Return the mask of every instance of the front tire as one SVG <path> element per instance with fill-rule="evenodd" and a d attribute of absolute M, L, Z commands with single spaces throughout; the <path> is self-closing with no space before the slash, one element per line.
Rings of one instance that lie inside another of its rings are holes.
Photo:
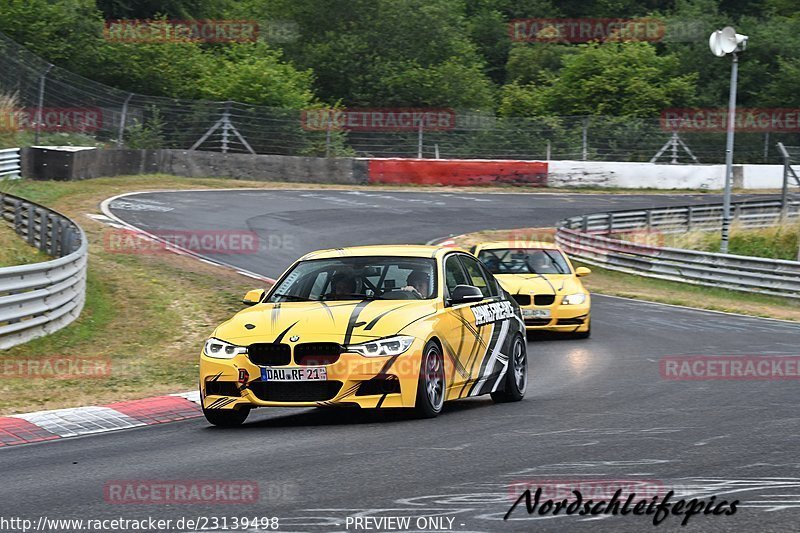
<path fill-rule="evenodd" d="M 207 421 L 213 425 L 220 427 L 237 427 L 244 423 L 248 417 L 250 412 L 250 408 L 230 409 L 226 410 L 218 409 L 207 409 L 203 408 L 203 413 Z"/>
<path fill-rule="evenodd" d="M 418 384 L 415 406 L 415 414 L 421 418 L 434 418 L 441 412 L 445 398 L 446 384 L 444 370 L 443 354 L 437 343 L 433 341 L 429 341 L 424 348 Z"/>
<path fill-rule="evenodd" d="M 521 335 L 517 335 L 512 346 L 512 351 L 509 358 L 508 367 L 504 380 L 503 389 L 491 393 L 491 396 L 494 401 L 499 403 L 514 402 L 522 400 L 527 389 L 528 373 L 528 367 L 526 343 Z"/>

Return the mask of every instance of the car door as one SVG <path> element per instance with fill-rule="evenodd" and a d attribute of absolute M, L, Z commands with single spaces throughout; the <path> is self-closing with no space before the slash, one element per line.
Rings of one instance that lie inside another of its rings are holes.
<path fill-rule="evenodd" d="M 506 370 L 512 341 L 517 330 L 515 306 L 505 298 L 492 275 L 491 276 L 476 258 L 460 253 L 459 258 L 472 285 L 478 287 L 484 295 L 484 300 L 469 307 L 476 327 L 481 333 L 482 349 L 477 352 L 483 356 L 475 359 L 469 367 L 470 375 L 464 395 L 475 395 L 484 394 L 495 390 Z"/>
<path fill-rule="evenodd" d="M 452 253 L 445 256 L 443 266 L 443 291 L 444 305 L 441 326 L 443 331 L 442 342 L 447 359 L 446 363 L 447 375 L 447 400 L 463 397 L 466 393 L 466 388 L 471 378 L 470 367 L 474 365 L 480 354 L 483 342 L 482 338 L 484 334 L 476 327 L 474 314 L 470 310 L 471 303 L 455 304 L 450 303 L 450 296 L 457 285 L 470 285 L 471 281 L 459 259 L 460 253 Z"/>

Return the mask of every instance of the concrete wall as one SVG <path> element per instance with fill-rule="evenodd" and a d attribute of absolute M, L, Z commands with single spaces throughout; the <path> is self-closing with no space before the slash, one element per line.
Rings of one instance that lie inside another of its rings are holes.
<path fill-rule="evenodd" d="M 64 147 L 35 147 L 23 149 L 23 176 L 35 179 L 76 180 L 107 176 L 162 173 L 188 177 L 221 177 L 245 180 L 349 184 L 367 183 L 367 161 L 348 158 L 322 158 L 269 155 L 227 154 L 212 152 L 177 150 L 109 150 L 89 149 L 77 150 Z"/>
<path fill-rule="evenodd" d="M 725 165 L 678 165 L 632 162 L 553 161 L 549 161 L 548 185 L 552 187 L 602 187 L 672 189 L 722 189 L 724 185 Z M 734 187 L 756 189 L 781 188 L 783 167 L 779 165 L 734 165 Z"/>
<path fill-rule="evenodd" d="M 221 177 L 246 180 L 344 184 L 397 183 L 467 185 L 517 184 L 556 187 L 571 187 L 685 189 L 703 190 L 723 188 L 725 165 L 679 165 L 627 162 L 472 160 L 357 159 L 237 154 L 181 150 L 105 150 L 68 147 L 40 147 L 22 149 L 22 175 L 34 179 L 53 179 L 72 180 L 108 176 L 154 173 L 163 173 L 189 177 Z M 782 165 L 735 165 L 734 170 L 734 187 L 753 189 L 777 189 L 782 186 Z"/>
<path fill-rule="evenodd" d="M 369 160 L 369 183 L 400 184 L 468 186 L 479 185 L 496 185 L 500 184 L 511 185 L 547 186 L 548 166 L 547 162 L 531 161 L 497 160 L 412 159 L 402 158 L 376 158 Z"/>

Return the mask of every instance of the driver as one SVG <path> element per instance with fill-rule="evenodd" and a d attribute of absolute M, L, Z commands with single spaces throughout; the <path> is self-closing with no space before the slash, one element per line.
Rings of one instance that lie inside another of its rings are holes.
<path fill-rule="evenodd" d="M 331 292 L 328 297 L 344 296 L 356 294 L 357 286 L 355 276 L 352 272 L 344 271 L 335 273 L 331 280 Z"/>
<path fill-rule="evenodd" d="M 413 270 L 408 276 L 406 281 L 407 285 L 400 290 L 417 292 L 422 298 L 429 298 L 430 287 L 429 278 L 425 272 L 418 270 Z"/>
<path fill-rule="evenodd" d="M 535 251 L 531 257 L 530 264 L 534 273 L 548 273 L 548 271 L 552 269 L 552 263 L 545 253 L 540 251 Z"/>

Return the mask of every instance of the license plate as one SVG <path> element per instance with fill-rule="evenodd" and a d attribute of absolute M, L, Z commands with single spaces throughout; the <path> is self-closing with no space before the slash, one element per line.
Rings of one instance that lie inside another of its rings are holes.
<path fill-rule="evenodd" d="M 551 310 L 547 309 L 533 309 L 531 310 L 526 310 L 525 316 L 529 317 L 540 318 L 551 318 Z"/>
<path fill-rule="evenodd" d="M 263 381 L 323 381 L 327 380 L 327 369 L 324 367 L 289 367 L 283 368 L 261 367 L 261 376 Z"/>

